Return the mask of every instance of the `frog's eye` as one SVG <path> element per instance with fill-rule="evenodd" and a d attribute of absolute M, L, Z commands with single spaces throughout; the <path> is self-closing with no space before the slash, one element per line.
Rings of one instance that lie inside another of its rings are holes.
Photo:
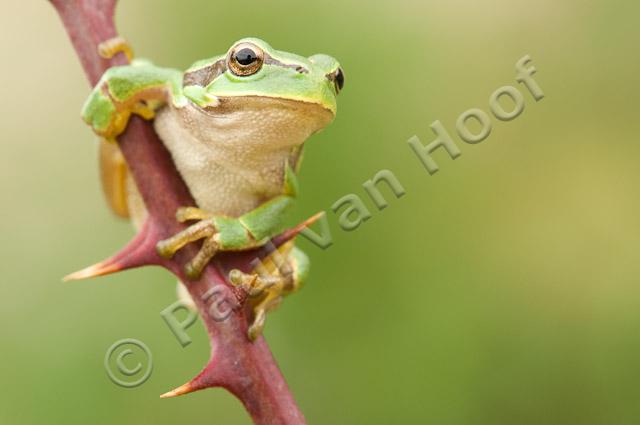
<path fill-rule="evenodd" d="M 254 74 L 260 70 L 264 62 L 264 52 L 256 46 L 250 43 L 241 43 L 230 50 L 228 57 L 227 64 L 232 73 L 238 76 L 248 76 Z"/>
<path fill-rule="evenodd" d="M 343 69 L 339 67 L 332 73 L 326 75 L 326 78 L 333 82 L 337 94 L 343 89 L 345 80 L 344 73 Z"/>
<path fill-rule="evenodd" d="M 344 73 L 342 69 L 343 68 L 338 68 L 335 73 L 335 81 L 334 79 L 337 88 L 337 92 L 339 92 L 343 89 L 345 80 Z"/>

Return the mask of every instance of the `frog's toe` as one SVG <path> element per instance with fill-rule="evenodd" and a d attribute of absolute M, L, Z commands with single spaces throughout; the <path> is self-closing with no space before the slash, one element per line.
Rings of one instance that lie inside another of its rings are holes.
<path fill-rule="evenodd" d="M 248 330 L 247 335 L 250 340 L 253 341 L 263 333 L 266 320 L 267 313 L 277 308 L 282 301 L 283 297 L 280 295 L 271 294 L 271 295 L 254 307 L 254 318 Z"/>
<path fill-rule="evenodd" d="M 189 243 L 205 238 L 209 238 L 215 234 L 215 228 L 212 221 L 208 220 L 203 220 L 190 226 L 186 229 L 171 237 L 157 243 L 156 248 L 159 255 L 164 258 L 171 258 L 180 249 Z"/>
<path fill-rule="evenodd" d="M 205 239 L 201 248 L 197 255 L 185 266 L 185 273 L 188 278 L 193 280 L 198 278 L 211 259 L 215 256 L 219 245 L 217 241 L 216 234 Z"/>
<path fill-rule="evenodd" d="M 187 221 L 196 220 L 202 220 L 207 219 L 212 217 L 212 214 L 206 211 L 199 208 L 193 207 L 180 207 L 176 212 L 176 217 L 177 221 L 183 223 Z"/>
<path fill-rule="evenodd" d="M 107 59 L 109 59 L 121 52 L 124 53 L 130 62 L 133 58 L 133 51 L 129 43 L 123 38 L 119 36 L 117 36 L 104 41 L 98 45 L 98 51 L 101 56 Z"/>
<path fill-rule="evenodd" d="M 256 313 L 255 311 L 254 319 L 248 330 L 248 334 L 247 335 L 250 340 L 253 341 L 259 337 L 263 332 L 266 319 L 266 309 L 259 309 Z"/>
<path fill-rule="evenodd" d="M 241 287 L 244 290 L 252 297 L 257 297 L 264 294 L 266 291 L 271 290 L 279 285 L 282 286 L 283 278 L 279 276 L 259 275 L 255 273 L 249 274 L 244 273 L 236 269 L 232 269 L 229 274 L 229 280 L 233 285 Z"/>

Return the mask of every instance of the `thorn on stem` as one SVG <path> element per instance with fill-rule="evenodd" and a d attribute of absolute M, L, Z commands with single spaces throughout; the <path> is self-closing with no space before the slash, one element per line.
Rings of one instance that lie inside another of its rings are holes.
<path fill-rule="evenodd" d="M 73 273 L 66 275 L 62 280 L 66 282 L 91 278 L 111 274 L 122 270 L 122 266 L 119 264 L 109 259 Z"/>
<path fill-rule="evenodd" d="M 214 363 L 211 358 L 209 362 L 205 367 L 198 375 L 188 382 L 170 391 L 160 395 L 160 398 L 171 398 L 208 388 L 220 386 L 217 382 L 214 370 Z"/>
<path fill-rule="evenodd" d="M 157 238 L 155 227 L 151 224 L 150 219 L 147 219 L 140 231 L 122 250 L 110 258 L 86 268 L 68 275 L 63 278 L 64 282 L 91 278 L 106 275 L 125 270 L 139 267 L 147 265 L 159 265 L 160 261 L 155 249 L 155 245 Z"/>

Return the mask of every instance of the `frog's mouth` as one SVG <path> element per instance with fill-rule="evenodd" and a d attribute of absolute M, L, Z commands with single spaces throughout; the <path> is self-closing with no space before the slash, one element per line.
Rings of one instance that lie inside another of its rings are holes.
<path fill-rule="evenodd" d="M 211 117 L 223 118 L 237 112 L 244 111 L 261 111 L 267 115 L 276 111 L 286 111 L 292 115 L 298 115 L 308 117 L 316 117 L 319 123 L 323 127 L 329 124 L 335 117 L 335 111 L 329 107 L 319 102 L 313 102 L 306 99 L 285 98 L 260 95 L 244 95 L 240 96 L 224 96 L 218 97 L 218 105 L 203 107 L 192 103 L 193 107 L 201 113 Z"/>

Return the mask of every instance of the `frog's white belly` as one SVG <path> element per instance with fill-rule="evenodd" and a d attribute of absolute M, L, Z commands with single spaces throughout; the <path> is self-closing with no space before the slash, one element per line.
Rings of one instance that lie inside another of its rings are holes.
<path fill-rule="evenodd" d="M 253 97 L 221 100 L 221 105 L 210 111 L 205 111 L 190 104 L 182 108 L 167 106 L 159 111 L 154 122 L 155 129 L 170 152 L 178 170 L 185 181 L 199 207 L 211 212 L 232 216 L 238 216 L 255 208 L 266 200 L 282 193 L 285 162 L 306 139 L 331 121 L 333 115 L 319 106 L 284 100 Z M 134 198 L 130 204 L 131 214 L 135 221 L 137 215 Z"/>

